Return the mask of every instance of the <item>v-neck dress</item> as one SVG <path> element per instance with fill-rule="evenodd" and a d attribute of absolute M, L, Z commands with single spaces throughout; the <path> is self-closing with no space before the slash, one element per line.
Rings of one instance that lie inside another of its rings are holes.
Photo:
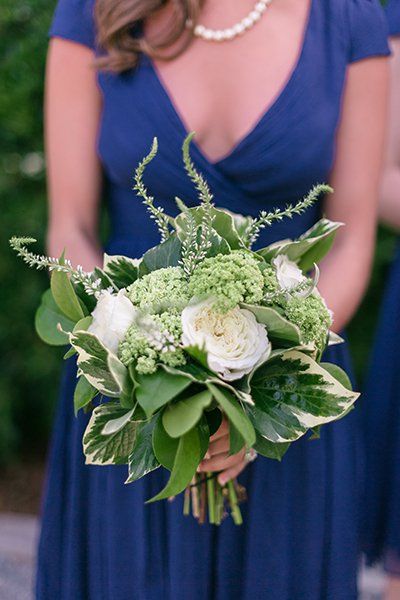
<path fill-rule="evenodd" d="M 365 501 L 363 505 L 364 515 L 361 532 L 363 548 L 370 563 L 382 559 L 387 571 L 400 577 L 400 356 L 398 350 L 398 341 L 400 337 L 400 238 L 389 275 L 381 308 L 380 317 L 363 397 L 363 417 L 366 451 L 366 480 Z M 390 0 L 386 7 L 390 35 L 400 37 L 400 0 Z"/>
<path fill-rule="evenodd" d="M 203 525 L 182 516 L 182 499 L 145 506 L 144 502 L 160 489 L 167 476 L 160 469 L 132 485 L 124 485 L 126 467 L 85 467 L 81 441 L 88 416 L 74 417 L 72 401 L 76 370 L 72 360 L 64 373 L 50 456 L 38 560 L 37 597 L 42 600 L 222 600 L 354 600 L 356 596 L 358 486 L 357 457 L 358 439 L 356 419 L 352 416 L 325 428 L 319 441 L 304 439 L 293 445 L 281 463 L 259 457 L 240 477 L 250 496 L 243 509 L 245 525 L 236 528 L 229 519 L 219 528 Z M 287 84 L 251 131 L 222 159 L 212 164 L 194 144 L 193 160 L 209 181 L 217 205 L 250 215 L 297 200 L 317 182 L 327 181 L 335 158 L 335 138 L 338 128 L 346 71 L 351 62 L 388 54 L 386 24 L 378 0 L 313 0 L 301 51 Z M 153 135 L 159 139 L 159 153 L 144 176 L 151 193 L 169 214 L 175 212 L 174 196 L 194 204 L 196 195 L 181 165 L 181 143 L 187 131 L 150 60 L 143 58 L 136 69 L 120 75 L 99 74 L 98 81 L 104 99 L 97 147 L 104 169 L 111 228 L 107 252 L 137 256 L 159 241 L 157 231 L 131 189 L 133 168 L 148 151 Z M 50 34 L 95 48 L 93 0 L 60 0 Z M 295 237 L 314 224 L 323 209 L 317 206 L 302 215 L 265 230 L 258 244 L 265 245 L 280 238 Z M 347 347 L 343 345 L 330 350 L 326 358 L 350 369 Z"/>

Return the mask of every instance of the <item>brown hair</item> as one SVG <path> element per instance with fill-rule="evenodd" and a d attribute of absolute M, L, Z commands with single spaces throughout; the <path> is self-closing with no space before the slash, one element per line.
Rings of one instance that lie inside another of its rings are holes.
<path fill-rule="evenodd" d="M 95 61 L 99 68 L 116 72 L 120 72 L 136 67 L 141 52 L 156 58 L 160 56 L 160 51 L 165 51 L 183 37 L 183 41 L 174 52 L 162 52 L 162 57 L 172 59 L 183 51 L 190 42 L 192 37 L 190 33 L 184 36 L 187 21 L 196 22 L 199 10 L 203 0 L 96 0 L 95 13 L 97 28 L 97 43 L 104 53 Z M 171 4 L 173 8 L 169 24 L 156 43 L 150 43 L 141 34 L 133 36 L 132 31 L 145 20 L 167 4 Z"/>

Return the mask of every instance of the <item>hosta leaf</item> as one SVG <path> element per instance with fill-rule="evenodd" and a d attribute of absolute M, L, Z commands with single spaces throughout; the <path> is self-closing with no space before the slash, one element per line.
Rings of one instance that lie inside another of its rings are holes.
<path fill-rule="evenodd" d="M 309 429 L 340 418 L 356 400 L 359 394 L 349 391 L 328 372 L 310 357 L 298 351 L 288 350 L 270 360 L 255 371 L 250 382 L 252 397 L 255 403 L 253 407 L 247 407 L 247 411 L 258 432 L 267 439 L 273 442 L 294 441 L 300 437 Z"/>
<path fill-rule="evenodd" d="M 259 323 L 266 325 L 268 336 L 270 339 L 281 345 L 288 345 L 292 346 L 301 344 L 301 334 L 299 328 L 277 312 L 275 309 L 269 307 L 255 306 L 245 304 L 241 304 L 241 307 L 251 311 L 255 316 Z"/>
<path fill-rule="evenodd" d="M 95 335 L 89 332 L 79 331 L 70 335 L 70 340 L 71 344 L 76 350 L 78 354 L 78 367 L 92 386 L 105 395 L 113 397 L 119 397 L 123 390 L 123 370 L 127 370 L 115 355 L 109 362 L 111 354 L 98 339 Z"/>
<path fill-rule="evenodd" d="M 51 290 L 47 289 L 43 294 L 40 305 L 35 316 L 35 328 L 38 335 L 45 343 L 56 346 L 68 345 L 69 341 L 69 337 L 66 332 L 72 331 L 75 322 L 67 318 L 55 302 Z M 61 325 L 62 331 L 59 330 L 58 325 Z"/>
<path fill-rule="evenodd" d="M 83 447 L 86 458 L 86 464 L 100 465 L 119 464 L 123 464 L 128 463 L 128 458 L 131 453 L 135 439 L 135 433 L 138 425 L 134 422 L 128 421 L 123 428 L 109 435 L 103 433 L 105 427 L 109 421 L 113 421 L 125 415 L 126 411 L 120 407 L 119 403 L 113 403 L 109 402 L 96 407 L 93 412 L 83 438 Z"/>
<path fill-rule="evenodd" d="M 180 437 L 195 426 L 200 420 L 203 414 L 204 409 L 210 405 L 212 400 L 212 395 L 210 391 L 206 390 L 195 395 L 170 404 L 166 407 L 163 413 L 162 418 L 163 425 L 168 435 L 174 438 Z"/>
<path fill-rule="evenodd" d="M 275 243 L 257 252 L 266 260 L 269 261 L 279 254 L 286 254 L 290 260 L 297 262 L 304 271 L 308 271 L 324 257 L 330 249 L 337 231 L 343 224 L 338 222 L 334 222 L 327 219 L 321 219 L 312 228 L 307 231 L 297 240 L 285 240 L 281 242 Z"/>
<path fill-rule="evenodd" d="M 192 381 L 188 377 L 178 374 L 171 374 L 159 368 L 155 373 L 148 375 L 137 374 L 136 379 L 138 386 L 136 390 L 136 399 L 149 417 L 160 408 L 166 404 L 191 385 Z"/>
<path fill-rule="evenodd" d="M 182 436 L 179 440 L 174 462 L 170 477 L 164 489 L 147 502 L 149 503 L 174 496 L 182 492 L 191 481 L 202 458 L 202 450 L 203 446 L 202 433 L 200 427 L 195 427 Z"/>
<path fill-rule="evenodd" d="M 51 289 L 55 302 L 63 314 L 76 323 L 85 316 L 82 306 L 76 294 L 73 286 L 67 274 L 60 271 L 53 271 L 51 277 Z"/>
<path fill-rule="evenodd" d="M 121 289 L 127 287 L 136 281 L 139 275 L 139 267 L 140 261 L 137 259 L 133 259 L 120 255 L 116 255 L 110 256 L 106 254 L 104 256 L 104 262 L 103 269 L 106 274 L 109 275 L 115 285 Z"/>
<path fill-rule="evenodd" d="M 74 406 L 75 416 L 78 412 L 78 411 L 88 405 L 95 397 L 99 392 L 88 382 L 84 376 L 81 376 L 78 380 L 74 393 Z"/>
<path fill-rule="evenodd" d="M 145 253 L 139 267 L 139 272 L 141 276 L 155 270 L 162 268 L 173 266 L 178 266 L 181 256 L 181 243 L 176 234 L 172 234 L 166 241 L 152 248 Z"/>
<path fill-rule="evenodd" d="M 126 484 L 134 482 L 159 467 L 160 465 L 154 453 L 152 441 L 152 437 L 155 423 L 155 419 L 148 422 L 139 424 L 137 428 L 135 442 L 131 453 L 129 457 L 128 468 L 128 477 L 125 482 Z"/>
<path fill-rule="evenodd" d="M 279 443 L 275 443 L 270 441 L 263 437 L 257 432 L 257 437 L 256 442 L 254 448 L 259 454 L 265 457 L 276 460 L 281 461 L 284 455 L 290 447 L 290 442 Z"/>
<path fill-rule="evenodd" d="M 236 398 L 226 389 L 210 383 L 207 384 L 208 389 L 212 392 L 213 396 L 229 420 L 239 432 L 248 447 L 251 447 L 255 441 L 255 434 L 254 427 Z"/>

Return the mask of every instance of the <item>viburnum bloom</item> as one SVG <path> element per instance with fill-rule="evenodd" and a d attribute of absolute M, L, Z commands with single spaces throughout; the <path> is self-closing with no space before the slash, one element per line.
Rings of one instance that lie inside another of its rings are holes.
<path fill-rule="evenodd" d="M 211 298 L 204 301 L 186 307 L 182 313 L 182 341 L 184 346 L 196 346 L 206 349 L 209 367 L 218 374 L 223 380 L 230 381 L 238 379 L 251 372 L 254 367 L 267 359 L 271 351 L 271 346 L 265 326 L 258 323 L 254 315 L 250 311 L 236 307 L 225 313 L 220 313 L 214 309 L 215 299 Z"/>
<path fill-rule="evenodd" d="M 276 270 L 276 277 L 281 288 L 281 289 L 289 291 L 295 288 L 305 280 L 305 277 L 300 269 L 295 262 L 291 261 L 286 255 L 280 254 L 273 259 L 272 262 Z"/>
<path fill-rule="evenodd" d="M 96 335 L 106 348 L 115 354 L 117 353 L 119 344 L 125 336 L 128 329 L 134 320 L 137 310 L 126 295 L 125 290 L 123 289 L 116 294 L 106 291 L 101 292 L 96 306 L 92 314 L 93 321 L 88 330 L 90 332 Z"/>

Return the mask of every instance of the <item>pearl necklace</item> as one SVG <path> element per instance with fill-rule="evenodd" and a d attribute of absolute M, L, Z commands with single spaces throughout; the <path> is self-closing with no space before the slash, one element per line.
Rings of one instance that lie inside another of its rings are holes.
<path fill-rule="evenodd" d="M 272 0 L 258 0 L 249 14 L 238 23 L 229 28 L 215 30 L 208 28 L 203 25 L 199 24 L 194 27 L 193 32 L 194 36 L 202 39 L 206 41 L 213 41 L 218 42 L 231 40 L 242 34 L 253 27 L 261 18 Z M 186 26 L 193 27 L 193 23 L 189 20 Z"/>

